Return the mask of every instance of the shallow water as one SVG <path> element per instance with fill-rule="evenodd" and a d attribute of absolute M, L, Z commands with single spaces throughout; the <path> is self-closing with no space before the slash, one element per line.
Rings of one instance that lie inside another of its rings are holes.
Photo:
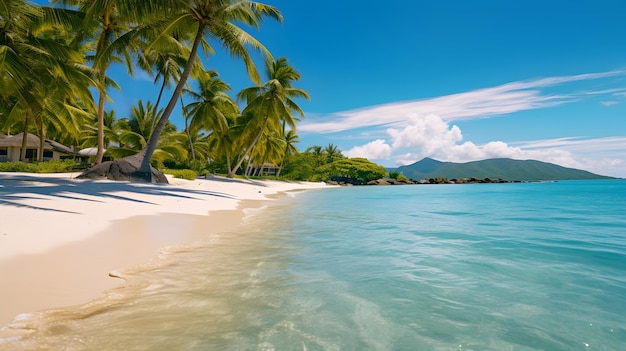
<path fill-rule="evenodd" d="M 130 285 L 93 304 L 25 316 L 13 325 L 37 330 L 25 337 L 0 340 L 0 349 L 129 350 L 596 350 L 620 350 L 626 343 L 626 181 L 586 181 L 546 183 L 354 187 L 307 192 L 263 210 L 263 216 L 253 217 L 240 232 L 215 235 L 207 242 L 165 251 L 156 265 L 125 274 Z"/>

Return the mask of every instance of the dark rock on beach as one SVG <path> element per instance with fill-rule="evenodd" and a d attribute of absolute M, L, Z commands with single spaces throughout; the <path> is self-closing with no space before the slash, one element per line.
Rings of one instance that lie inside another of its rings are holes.
<path fill-rule="evenodd" d="M 163 183 L 167 185 L 168 181 L 164 174 L 157 169 L 151 166 L 151 174 L 149 175 L 139 171 L 141 163 L 141 158 L 135 156 L 132 156 L 113 161 L 107 161 L 89 168 L 77 177 L 79 179 L 106 179 L 118 181 L 133 181 L 140 182 Z"/>

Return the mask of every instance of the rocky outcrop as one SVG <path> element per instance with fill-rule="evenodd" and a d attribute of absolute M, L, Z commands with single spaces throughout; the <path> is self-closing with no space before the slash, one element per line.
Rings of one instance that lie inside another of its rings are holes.
<path fill-rule="evenodd" d="M 164 174 L 157 169 L 151 166 L 151 170 L 150 174 L 139 171 L 141 163 L 141 158 L 139 154 L 112 161 L 107 161 L 91 167 L 78 176 L 79 179 L 106 179 L 118 181 L 151 182 L 149 183 L 163 183 L 167 185 L 168 181 Z"/>
<path fill-rule="evenodd" d="M 351 181 L 350 180 L 333 178 L 326 183 L 333 185 L 394 185 L 417 184 L 468 184 L 491 183 L 506 183 L 521 182 L 519 181 L 511 181 L 499 179 L 495 180 L 488 178 L 480 179 L 472 177 L 472 178 L 458 178 L 453 179 L 441 178 L 434 178 L 417 180 L 407 179 L 398 180 L 393 178 L 386 178 L 388 177 L 376 180 L 372 180 L 364 184 Z"/>

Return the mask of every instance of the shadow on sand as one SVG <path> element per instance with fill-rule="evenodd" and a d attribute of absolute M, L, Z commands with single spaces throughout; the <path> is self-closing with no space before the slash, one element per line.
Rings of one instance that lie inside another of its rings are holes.
<path fill-rule="evenodd" d="M 41 200 L 43 196 L 62 199 L 71 199 L 81 201 L 99 201 L 97 198 L 109 198 L 127 201 L 152 204 L 152 203 L 119 194 L 126 192 L 139 194 L 194 199 L 195 195 L 212 196 L 233 199 L 234 197 L 224 193 L 193 189 L 186 189 L 181 187 L 163 184 L 138 183 L 105 181 L 79 180 L 57 177 L 35 176 L 22 174 L 0 173 L 0 205 L 11 206 L 68 213 L 77 213 L 69 211 L 61 210 L 50 207 L 33 206 L 23 204 L 20 200 L 36 199 Z M 211 177 L 211 181 L 226 181 L 220 177 Z M 97 199 L 80 197 L 79 195 L 83 195 L 95 197 Z M 228 179 L 227 181 L 238 181 L 236 180 Z"/>

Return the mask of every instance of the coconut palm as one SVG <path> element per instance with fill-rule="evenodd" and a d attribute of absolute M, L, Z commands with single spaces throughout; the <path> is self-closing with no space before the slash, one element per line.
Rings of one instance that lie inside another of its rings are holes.
<path fill-rule="evenodd" d="M 269 79 L 263 86 L 257 86 L 244 89 L 238 95 L 238 99 L 245 101 L 247 105 L 242 114 L 250 116 L 251 121 L 248 129 L 252 134 L 247 135 L 245 139 L 251 141 L 245 147 L 244 154 L 234 168 L 233 172 L 228 174 L 228 177 L 232 177 L 247 156 L 257 144 L 267 129 L 274 131 L 280 131 L 286 123 L 292 130 L 296 129 L 294 112 L 304 118 L 304 113 L 293 99 L 300 98 L 309 99 L 308 93 L 301 89 L 293 87 L 293 82 L 300 80 L 300 75 L 288 62 L 286 58 L 280 58 L 275 61 L 270 59 L 266 60 L 266 72 Z"/>
<path fill-rule="evenodd" d="M 229 128 L 229 120 L 232 120 L 238 113 L 238 105 L 225 93 L 230 90 L 230 86 L 220 79 L 215 71 L 209 70 L 199 75 L 198 80 L 198 91 L 185 90 L 186 95 L 194 101 L 183 107 L 184 113 L 186 120 L 190 122 L 186 126 L 186 131 L 195 130 L 193 131 L 205 130 L 211 134 L 215 132 L 222 134 Z M 192 154 L 194 160 L 196 156 Z"/>
<path fill-rule="evenodd" d="M 265 166 L 269 164 L 274 165 L 278 164 L 283 157 L 286 143 L 282 136 L 272 131 L 269 135 L 264 135 L 250 154 L 250 161 L 247 168 L 246 174 L 249 175 L 252 170 L 257 172 L 253 175 L 262 176 Z"/>
<path fill-rule="evenodd" d="M 118 139 L 118 145 L 111 146 L 106 153 L 115 158 L 127 157 L 139 153 L 145 146 L 153 133 L 158 122 L 161 111 L 156 111 L 154 106 L 149 101 L 145 105 L 140 99 L 135 106 L 131 107 L 131 116 L 118 121 L 116 125 L 119 134 Z M 187 158 L 187 153 L 184 147 L 185 135 L 177 132 L 176 127 L 170 123 L 165 128 L 157 149 L 153 154 L 153 161 L 160 163 L 168 159 L 180 160 Z"/>
<path fill-rule="evenodd" d="M 283 138 L 285 142 L 282 158 L 276 175 L 279 177 L 286 160 L 291 156 L 298 153 L 298 150 L 295 144 L 299 143 L 299 137 L 295 131 L 296 130 L 288 130 L 287 133 L 283 133 Z"/>
<path fill-rule="evenodd" d="M 282 16 L 276 8 L 257 2 L 245 0 L 165 0 L 159 1 L 127 0 L 119 3 L 119 12 L 132 14 L 139 20 L 150 14 L 158 13 L 167 16 L 161 21 L 153 22 L 153 28 L 160 29 L 161 33 L 157 35 L 150 47 L 157 50 L 166 38 L 179 37 L 187 33 L 194 33 L 189 56 L 179 80 L 154 132 L 153 136 L 140 155 L 141 165 L 136 175 L 151 181 L 150 158 L 156 147 L 159 138 L 171 115 L 195 63 L 201 45 L 206 54 L 213 52 L 205 37 L 219 44 L 228 50 L 232 56 L 242 58 L 252 79 L 256 84 L 261 81 L 247 47 L 256 49 L 269 56 L 269 52 L 253 37 L 238 26 L 239 23 L 258 28 L 265 15 L 282 22 Z"/>
<path fill-rule="evenodd" d="M 314 145 L 309 147 L 304 151 L 311 154 L 312 154 L 315 164 L 316 167 L 319 167 L 326 163 L 326 161 L 323 156 L 324 155 L 323 148 L 318 145 Z"/>
<path fill-rule="evenodd" d="M 169 87 L 180 79 L 186 59 L 189 55 L 189 49 L 173 37 L 169 37 L 162 40 L 168 42 L 167 46 L 158 50 L 148 48 L 139 53 L 137 63 L 140 68 L 149 73 L 154 75 L 154 84 L 161 80 L 161 85 L 155 105 L 157 111 L 159 108 L 163 93 L 166 87 Z"/>
<path fill-rule="evenodd" d="M 112 86 L 119 89 L 116 83 L 109 79 L 106 74 L 112 63 L 125 61 L 129 72 L 133 72 L 129 50 L 134 33 L 128 18 L 120 14 L 117 10 L 119 6 L 118 1 L 112 0 L 56 0 L 52 2 L 77 7 L 79 12 L 85 15 L 83 25 L 77 36 L 76 41 L 81 42 L 86 38 L 91 37 L 95 40 L 89 43 L 94 46 L 90 48 L 92 65 L 97 75 L 97 88 L 98 92 L 97 113 L 98 140 L 95 164 L 102 163 L 104 145 L 104 110 L 107 97 L 107 87 Z"/>
<path fill-rule="evenodd" d="M 78 115 L 84 117 L 92 102 L 88 87 L 94 84 L 89 70 L 82 65 L 84 55 L 75 45 L 71 45 L 67 33 L 72 31 L 71 25 L 76 18 L 75 13 L 61 9 L 55 9 L 47 7 L 34 7 L 23 1 L 5 0 L 0 5 L 0 84 L 4 85 L 0 93 L 0 99 L 10 104 L 3 111 L 7 121 L 14 120 L 16 114 L 23 116 L 22 128 L 25 137 L 22 144 L 21 160 L 25 160 L 26 146 L 26 138 L 32 121 L 36 121 L 41 140 L 45 139 L 45 131 L 49 123 L 54 123 L 58 129 L 65 129 L 77 137 Z"/>
<path fill-rule="evenodd" d="M 336 160 L 344 157 L 340 149 L 335 145 L 331 143 L 330 142 L 322 151 L 326 157 L 326 163 L 331 163 Z"/>

